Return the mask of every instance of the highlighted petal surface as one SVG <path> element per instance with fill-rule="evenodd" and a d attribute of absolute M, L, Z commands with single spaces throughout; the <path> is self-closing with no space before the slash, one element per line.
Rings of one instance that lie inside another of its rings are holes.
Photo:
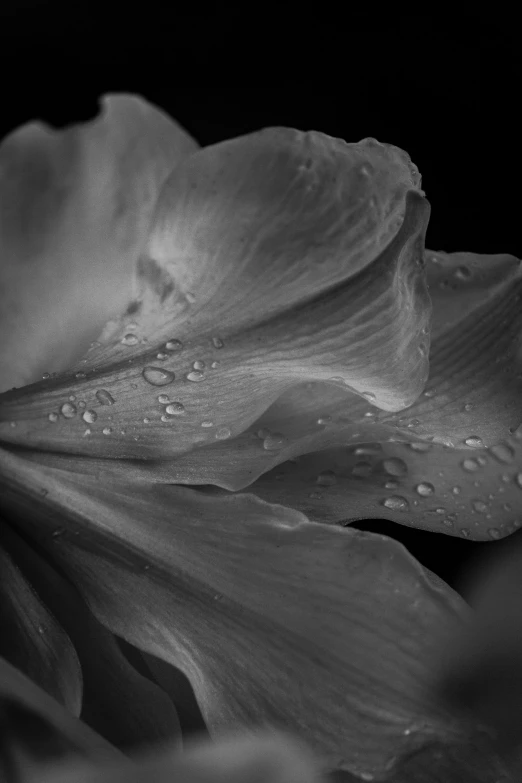
<path fill-rule="evenodd" d="M 400 757 L 433 741 L 464 740 L 468 731 L 430 695 L 432 669 L 439 648 L 469 616 L 464 601 L 416 562 L 402 546 L 384 537 L 311 523 L 299 512 L 245 495 L 214 499 L 190 488 L 142 485 L 88 477 L 37 465 L 3 450 L 4 503 L 15 523 L 41 545 L 79 588 L 98 619 L 129 642 L 181 668 L 189 678 L 212 734 L 245 725 L 284 727 L 297 733 L 320 753 L 326 767 L 342 767 L 356 774 L 380 774 L 392 767 Z M 68 521 L 62 535 L 52 537 L 61 516 Z"/>
<path fill-rule="evenodd" d="M 0 327 L 3 335 L 0 345 L 0 390 L 35 382 L 45 372 L 64 371 L 83 355 L 109 318 L 118 313 L 132 295 L 135 286 L 134 267 L 144 245 L 159 190 L 179 160 L 192 153 L 198 146 L 176 122 L 138 96 L 125 94 L 103 96 L 103 115 L 88 123 L 55 130 L 40 122 L 32 122 L 12 132 L 0 145 Z"/>
<path fill-rule="evenodd" d="M 306 134 L 288 129 L 270 129 L 201 150 L 180 164 L 162 190 L 146 252 L 137 266 L 143 286 L 139 297 L 127 307 L 127 315 L 106 328 L 99 345 L 70 374 L 3 395 L 2 417 L 12 423 L 2 425 L 2 439 L 42 449 L 111 457 L 154 459 L 182 454 L 241 435 L 286 390 L 305 380 L 327 380 L 372 402 L 382 410 L 395 411 L 414 402 L 427 379 L 430 305 L 423 268 L 424 236 L 430 209 L 419 188 L 420 177 L 403 151 L 366 140 L 352 145 L 315 132 Z M 264 448 L 279 448 L 277 434 Z"/>

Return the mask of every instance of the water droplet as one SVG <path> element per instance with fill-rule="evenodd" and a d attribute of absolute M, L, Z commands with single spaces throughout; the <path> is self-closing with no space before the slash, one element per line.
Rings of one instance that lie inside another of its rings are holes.
<path fill-rule="evenodd" d="M 501 443 L 502 444 L 497 444 L 489 448 L 489 450 L 497 460 L 503 463 L 509 463 L 513 462 L 515 454 L 514 450 L 507 444 Z"/>
<path fill-rule="evenodd" d="M 210 366 L 211 366 L 212 369 L 216 369 L 220 364 L 220 362 L 218 361 L 213 361 Z"/>
<path fill-rule="evenodd" d="M 453 527 L 454 523 L 454 521 L 448 517 L 444 519 L 443 518 L 442 522 L 445 526 L 449 527 Z"/>
<path fill-rule="evenodd" d="M 166 413 L 172 415 L 179 415 L 184 413 L 185 409 L 182 403 L 177 401 L 171 403 L 167 405 L 166 409 Z"/>
<path fill-rule="evenodd" d="M 84 400 L 80 400 L 77 404 L 77 406 L 79 409 L 83 409 L 86 407 L 86 403 Z"/>
<path fill-rule="evenodd" d="M 499 529 L 497 528 L 489 528 L 488 530 L 489 536 L 493 539 L 498 539 L 501 537 L 501 533 Z"/>
<path fill-rule="evenodd" d="M 316 423 L 319 425 L 327 425 L 331 420 L 331 416 L 326 416 L 318 418 Z"/>
<path fill-rule="evenodd" d="M 400 484 L 395 480 L 390 480 L 385 482 L 384 487 L 387 489 L 394 489 L 398 488 Z"/>
<path fill-rule="evenodd" d="M 136 389 L 138 388 L 137 384 L 133 383 L 131 383 L 130 386 L 132 389 Z"/>
<path fill-rule="evenodd" d="M 409 504 L 406 498 L 398 495 L 394 495 L 389 497 L 382 501 L 382 505 L 390 509 L 398 511 L 408 511 L 410 508 Z"/>
<path fill-rule="evenodd" d="M 182 342 L 176 339 L 168 340 L 165 344 L 165 349 L 168 351 L 176 351 L 182 348 L 183 346 Z"/>
<path fill-rule="evenodd" d="M 477 461 L 473 459 L 465 459 L 461 464 L 464 469 L 469 472 L 473 472 L 479 470 L 480 467 Z"/>
<path fill-rule="evenodd" d="M 102 431 L 104 435 L 108 435 L 112 433 L 112 428 L 108 427 L 104 427 Z"/>
<path fill-rule="evenodd" d="M 229 438 L 231 434 L 231 432 L 229 428 L 225 426 L 218 428 L 215 432 L 215 438 L 220 440 L 223 439 L 223 440 Z"/>
<path fill-rule="evenodd" d="M 372 464 L 366 461 L 361 461 L 356 463 L 353 467 L 351 472 L 353 476 L 366 477 L 371 474 L 373 468 Z"/>
<path fill-rule="evenodd" d="M 115 401 L 111 394 L 105 389 L 101 389 L 96 391 L 95 395 L 100 404 L 105 405 L 114 405 Z"/>
<path fill-rule="evenodd" d="M 129 333 L 122 338 L 121 343 L 127 346 L 133 346 L 137 344 L 138 342 L 138 338 L 135 334 Z"/>
<path fill-rule="evenodd" d="M 463 407 L 463 408 L 465 411 L 469 411 L 473 409 L 473 404 L 469 403 L 466 403 Z"/>
<path fill-rule="evenodd" d="M 462 280 L 466 280 L 470 278 L 471 277 L 471 273 L 470 269 L 466 266 L 459 266 L 455 271 L 455 277 Z"/>
<path fill-rule="evenodd" d="M 42 379 L 49 379 L 50 377 L 50 373 L 46 372 L 44 374 L 43 372 Z"/>
<path fill-rule="evenodd" d="M 482 501 L 476 500 L 472 502 L 472 506 L 474 510 L 480 513 L 485 513 L 488 509 L 488 508 L 487 504 Z"/>
<path fill-rule="evenodd" d="M 157 399 L 161 404 L 168 404 L 170 401 L 170 399 L 168 395 L 164 394 L 160 394 Z"/>
<path fill-rule="evenodd" d="M 143 419 L 143 423 L 147 424 L 150 423 L 150 418 L 148 417 L 144 417 Z"/>
<path fill-rule="evenodd" d="M 382 452 L 382 445 L 378 443 L 374 444 L 370 444 L 363 446 L 357 447 L 354 452 L 355 455 L 376 455 Z"/>
<path fill-rule="evenodd" d="M 268 434 L 263 441 L 263 448 L 266 450 L 276 450 L 282 448 L 285 444 L 286 438 L 282 433 L 278 432 Z"/>
<path fill-rule="evenodd" d="M 459 486 L 454 486 L 452 489 L 452 493 L 456 495 L 460 494 L 461 492 L 461 487 Z"/>
<path fill-rule="evenodd" d="M 162 414 L 160 418 L 162 422 L 168 422 L 172 420 L 171 417 L 165 414 Z"/>
<path fill-rule="evenodd" d="M 446 513 L 446 509 L 443 507 L 437 507 L 434 511 L 434 513 L 436 513 L 440 515 Z"/>
<path fill-rule="evenodd" d="M 481 455 L 477 457 L 477 461 L 479 465 L 484 466 L 487 464 L 487 461 L 485 457 Z"/>
<path fill-rule="evenodd" d="M 139 325 L 135 322 L 131 322 L 127 324 L 127 328 L 129 331 L 133 331 L 137 330 L 138 326 Z"/>
<path fill-rule="evenodd" d="M 484 446 L 483 442 L 481 438 L 477 436 L 470 436 L 465 439 L 465 444 L 471 447 L 476 448 L 483 448 Z"/>
<path fill-rule="evenodd" d="M 152 385 L 159 386 L 167 385 L 173 381 L 175 377 L 174 373 L 172 372 L 151 366 L 146 366 L 142 372 L 142 374 L 145 380 Z"/>
<path fill-rule="evenodd" d="M 318 474 L 316 481 L 316 484 L 323 486 L 329 486 L 333 485 L 337 483 L 337 478 L 335 472 L 331 470 L 325 470 Z"/>
<path fill-rule="evenodd" d="M 428 496 L 432 495 L 435 491 L 434 486 L 430 483 L 426 482 L 422 482 L 416 486 L 416 490 L 419 495 L 424 496 Z"/>
<path fill-rule="evenodd" d="M 56 422 L 58 419 L 58 414 L 54 412 L 51 412 L 48 416 L 49 421 L 54 422 Z"/>
<path fill-rule="evenodd" d="M 86 437 L 92 433 L 91 429 L 90 428 L 86 428 L 84 431 L 83 436 L 81 437 Z"/>
<path fill-rule="evenodd" d="M 403 476 L 407 474 L 407 466 L 405 462 L 401 459 L 397 458 L 391 458 L 383 461 L 382 464 L 383 469 L 390 475 L 399 476 Z"/>
<path fill-rule="evenodd" d="M 515 482 L 521 489 L 522 487 L 522 473 L 517 473 L 515 477 Z"/>
<path fill-rule="evenodd" d="M 427 397 L 431 397 L 435 396 L 435 391 L 433 390 L 425 390 L 423 393 L 423 395 Z"/>
<path fill-rule="evenodd" d="M 201 381 L 205 379 L 205 375 L 202 371 L 195 370 L 186 374 L 186 379 L 193 382 L 197 382 Z"/>
<path fill-rule="evenodd" d="M 80 371 L 75 374 L 75 377 L 78 379 L 82 379 L 86 377 L 86 375 L 85 373 Z"/>
<path fill-rule="evenodd" d="M 374 413 L 376 412 L 370 411 L 364 413 L 364 417 L 369 418 L 373 417 L 377 414 Z"/>
<path fill-rule="evenodd" d="M 66 402 L 60 407 L 60 411 L 64 417 L 68 419 L 72 418 L 77 415 L 77 410 L 75 406 L 71 403 Z"/>
<path fill-rule="evenodd" d="M 470 530 L 467 528 L 461 528 L 460 532 L 462 536 L 467 538 L 468 537 L 470 536 Z"/>
<path fill-rule="evenodd" d="M 77 398 L 76 397 L 75 395 L 70 395 L 68 399 L 70 400 L 68 401 L 75 402 Z"/>
<path fill-rule="evenodd" d="M 218 349 L 223 348 L 224 344 L 223 340 L 216 336 L 212 338 L 212 343 L 215 348 Z"/>
<path fill-rule="evenodd" d="M 360 395 L 369 401 L 373 401 L 376 399 L 376 395 L 374 393 L 367 391 L 363 391 Z"/>
<path fill-rule="evenodd" d="M 518 440 L 522 440 L 522 424 L 521 424 L 514 430 L 513 434 L 514 438 Z"/>
<path fill-rule="evenodd" d="M 426 452 L 432 449 L 432 445 L 427 443 L 421 442 L 414 442 L 416 443 L 412 443 L 408 444 L 411 449 L 418 452 Z"/>
<path fill-rule="evenodd" d="M 163 352 L 160 352 L 156 354 L 156 357 L 157 359 L 162 361 L 167 359 L 168 357 L 168 355 L 167 354 Z"/>
<path fill-rule="evenodd" d="M 83 420 L 87 422 L 88 423 L 94 423 L 97 419 L 98 418 L 96 412 L 93 410 L 86 410 L 82 415 Z"/>
<path fill-rule="evenodd" d="M 193 366 L 192 364 L 194 370 L 203 370 L 205 367 L 205 362 L 200 360 L 197 360 L 193 362 Z"/>
<path fill-rule="evenodd" d="M 209 420 L 204 420 L 206 421 L 201 422 L 201 427 L 207 428 L 215 426 L 213 422 Z"/>

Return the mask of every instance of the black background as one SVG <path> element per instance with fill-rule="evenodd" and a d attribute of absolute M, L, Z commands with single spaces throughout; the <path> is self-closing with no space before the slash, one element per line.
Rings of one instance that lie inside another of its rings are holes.
<path fill-rule="evenodd" d="M 98 113 L 98 96 L 111 91 L 137 92 L 175 117 L 203 146 L 272 125 L 319 130 L 352 142 L 369 135 L 407 150 L 423 175 L 423 185 L 432 207 L 426 245 L 435 250 L 522 254 L 519 208 L 521 126 L 518 120 L 522 73 L 520 49 L 515 18 L 474 11 L 472 15 L 426 12 L 406 13 L 369 4 L 368 12 L 354 11 L 350 3 L 318 3 L 308 12 L 303 5 L 227 4 L 187 10 L 184 4 L 143 2 L 135 6 L 24 1 L 4 5 L 0 11 L 1 135 L 34 118 L 58 127 L 91 119 Z M 505 546 L 505 542 L 477 543 L 406 528 L 384 521 L 369 521 L 356 527 L 382 532 L 401 540 L 420 561 L 459 589 L 468 564 L 487 547 L 489 553 Z"/>

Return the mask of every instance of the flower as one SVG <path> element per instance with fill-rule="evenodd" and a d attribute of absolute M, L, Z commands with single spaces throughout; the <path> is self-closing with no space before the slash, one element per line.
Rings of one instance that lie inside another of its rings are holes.
<path fill-rule="evenodd" d="M 3 563 L 2 612 L 13 631 L 0 654 L 39 686 L 30 708 L 46 694 L 61 706 L 62 731 L 68 711 L 122 750 L 180 738 L 176 706 L 182 698 L 179 671 L 187 675 L 212 736 L 247 727 L 289 730 L 316 751 L 324 770 L 339 768 L 359 779 L 444 780 L 475 780 L 477 762 L 485 781 L 496 779 L 498 763 L 482 724 L 465 719 L 439 696 L 436 685 L 442 649 L 471 619 L 467 604 L 396 542 L 339 525 L 378 514 L 404 524 L 480 540 L 505 537 L 521 524 L 522 475 L 521 262 L 512 256 L 427 251 L 423 245 L 430 211 L 417 168 L 400 148 L 368 139 L 353 144 L 313 131 L 271 128 L 200 149 L 182 128 L 136 95 L 107 96 L 100 120 L 56 132 L 34 123 L 4 139 L 0 157 L 1 325 L 0 465 Z M 25 704 L 26 679 L 10 696 Z"/>

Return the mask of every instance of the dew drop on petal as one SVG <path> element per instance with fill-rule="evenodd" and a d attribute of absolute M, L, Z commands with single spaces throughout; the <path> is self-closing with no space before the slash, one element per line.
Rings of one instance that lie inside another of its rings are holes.
<path fill-rule="evenodd" d="M 122 338 L 121 343 L 127 346 L 133 346 L 137 344 L 138 342 L 138 338 L 135 334 L 129 333 Z"/>
<path fill-rule="evenodd" d="M 111 394 L 105 389 L 101 389 L 96 391 L 95 395 L 100 404 L 105 405 L 114 405 L 115 401 Z"/>
<path fill-rule="evenodd" d="M 516 474 L 515 478 L 515 482 L 518 486 L 518 487 L 522 488 L 522 472 L 520 472 Z"/>
<path fill-rule="evenodd" d="M 473 409 L 473 405 L 470 403 L 465 403 L 463 407 L 464 410 L 469 412 L 469 411 Z"/>
<path fill-rule="evenodd" d="M 195 360 L 192 365 L 194 370 L 203 370 L 205 367 L 205 362 L 201 360 Z"/>
<path fill-rule="evenodd" d="M 435 487 L 430 483 L 426 482 L 422 482 L 416 486 L 416 490 L 419 495 L 424 496 L 428 496 L 432 495 L 435 491 Z"/>
<path fill-rule="evenodd" d="M 382 503 L 385 507 L 393 510 L 402 511 L 408 511 L 410 507 L 407 499 L 402 496 L 396 495 L 392 495 L 385 499 Z"/>
<path fill-rule="evenodd" d="M 218 428 L 215 432 L 215 438 L 219 440 L 223 440 L 229 438 L 231 434 L 231 432 L 229 428 L 225 426 Z"/>
<path fill-rule="evenodd" d="M 163 352 L 159 352 L 156 356 L 157 359 L 162 361 L 167 359 L 168 357 L 168 355 L 167 354 Z"/>
<path fill-rule="evenodd" d="M 201 422 L 201 427 L 206 428 L 213 427 L 214 425 L 214 423 L 213 422 L 209 420 L 204 420 L 206 421 Z"/>
<path fill-rule="evenodd" d="M 403 476 L 407 474 L 407 465 L 402 459 L 398 458 L 391 458 L 383 461 L 382 466 L 387 473 L 394 476 Z"/>
<path fill-rule="evenodd" d="M 148 417 L 144 417 L 143 419 L 143 423 L 147 424 L 150 423 L 150 418 Z"/>
<path fill-rule="evenodd" d="M 167 422 L 171 421 L 171 417 L 165 414 L 162 414 L 160 418 L 162 422 Z"/>
<path fill-rule="evenodd" d="M 470 436 L 464 440 L 465 444 L 471 447 L 476 448 L 483 448 L 484 446 L 483 442 L 480 437 L 476 436 Z"/>
<path fill-rule="evenodd" d="M 49 379 L 50 377 L 50 373 L 46 372 L 44 374 L 43 372 L 42 379 Z"/>
<path fill-rule="evenodd" d="M 473 500 L 475 501 L 472 501 L 472 506 L 474 510 L 480 513 L 484 513 L 487 512 L 488 508 L 487 504 L 482 501 L 477 500 Z"/>
<path fill-rule="evenodd" d="M 205 375 L 202 371 L 194 370 L 186 374 L 186 379 L 193 382 L 197 382 L 201 381 L 205 379 Z"/>
<path fill-rule="evenodd" d="M 105 435 L 110 435 L 112 432 L 112 428 L 108 427 L 104 427 L 106 428 L 103 428 L 102 433 Z"/>
<path fill-rule="evenodd" d="M 82 379 L 86 377 L 86 375 L 84 372 L 80 371 L 74 374 L 77 379 Z"/>
<path fill-rule="evenodd" d="M 432 445 L 427 443 L 421 442 L 416 442 L 408 444 L 411 449 L 418 452 L 426 452 L 432 449 Z"/>
<path fill-rule="evenodd" d="M 460 494 L 461 490 L 461 487 L 457 485 L 452 488 L 452 493 L 456 495 Z"/>
<path fill-rule="evenodd" d="M 316 484 L 323 486 L 329 486 L 333 485 L 337 483 L 337 478 L 335 472 L 331 470 L 325 470 L 318 474 L 316 481 Z"/>
<path fill-rule="evenodd" d="M 518 440 L 522 440 L 522 424 L 521 424 L 514 430 L 513 434 L 514 438 Z"/>
<path fill-rule="evenodd" d="M 170 401 L 170 399 L 168 395 L 164 394 L 160 394 L 157 399 L 161 404 L 168 404 Z"/>
<path fill-rule="evenodd" d="M 131 383 L 129 388 L 136 389 L 138 388 L 137 384 L 133 383 Z"/>
<path fill-rule="evenodd" d="M 74 417 L 77 413 L 76 406 L 71 403 L 66 402 L 60 407 L 60 411 L 65 418 L 69 419 Z"/>
<path fill-rule="evenodd" d="M 465 459 L 461 464 L 461 465 L 465 470 L 469 472 L 473 472 L 479 470 L 480 467 L 477 461 L 473 459 Z"/>
<path fill-rule="evenodd" d="M 512 463 L 514 459 L 515 453 L 513 449 L 507 444 L 501 443 L 502 444 L 497 444 L 489 448 L 489 450 L 494 457 L 500 462 L 505 463 Z"/>
<path fill-rule="evenodd" d="M 489 528 L 488 530 L 489 536 L 493 539 L 498 539 L 501 537 L 501 533 L 499 529 L 497 528 Z"/>
<path fill-rule="evenodd" d="M 370 444 L 363 446 L 357 447 L 354 452 L 355 455 L 375 455 L 379 454 L 382 450 L 382 445 L 377 443 L 375 444 Z"/>
<path fill-rule="evenodd" d="M 51 412 L 48 416 L 49 421 L 54 422 L 56 422 L 58 419 L 58 414 L 54 412 Z"/>
<path fill-rule="evenodd" d="M 395 480 L 390 480 L 385 482 L 384 487 L 387 489 L 395 489 L 399 487 L 399 483 Z"/>
<path fill-rule="evenodd" d="M 449 527 L 453 527 L 454 523 L 454 521 L 448 517 L 444 519 L 443 518 L 442 522 L 445 526 Z"/>
<path fill-rule="evenodd" d="M 181 349 L 183 346 L 182 342 L 176 339 L 168 340 L 165 344 L 165 349 L 169 351 L 175 351 Z"/>
<path fill-rule="evenodd" d="M 181 402 L 176 401 L 171 403 L 167 405 L 166 409 L 166 413 L 172 415 L 179 415 L 185 413 L 185 408 Z"/>
<path fill-rule="evenodd" d="M 210 366 L 211 366 L 212 369 L 216 369 L 220 364 L 220 362 L 218 361 L 213 361 Z"/>
<path fill-rule="evenodd" d="M 286 439 L 284 435 L 278 432 L 268 434 L 263 441 L 263 448 L 266 450 L 276 450 L 282 448 L 285 444 Z"/>
<path fill-rule="evenodd" d="M 468 266 L 459 266 L 455 271 L 455 277 L 462 280 L 466 280 L 470 278 L 472 273 Z"/>
<path fill-rule="evenodd" d="M 86 410 L 82 415 L 83 420 L 87 422 L 88 423 L 94 423 L 97 419 L 98 418 L 96 412 L 93 410 Z"/>
<path fill-rule="evenodd" d="M 76 397 L 75 395 L 70 395 L 68 399 L 70 400 L 68 401 L 75 402 L 77 398 Z"/>
<path fill-rule="evenodd" d="M 224 345 L 224 343 L 222 339 L 216 336 L 212 338 L 212 343 L 215 348 L 218 349 L 222 348 Z"/>
<path fill-rule="evenodd" d="M 162 386 L 173 382 L 175 376 L 173 372 L 172 372 L 151 366 L 148 366 L 143 369 L 142 374 L 145 380 L 152 385 L 157 386 Z"/>

